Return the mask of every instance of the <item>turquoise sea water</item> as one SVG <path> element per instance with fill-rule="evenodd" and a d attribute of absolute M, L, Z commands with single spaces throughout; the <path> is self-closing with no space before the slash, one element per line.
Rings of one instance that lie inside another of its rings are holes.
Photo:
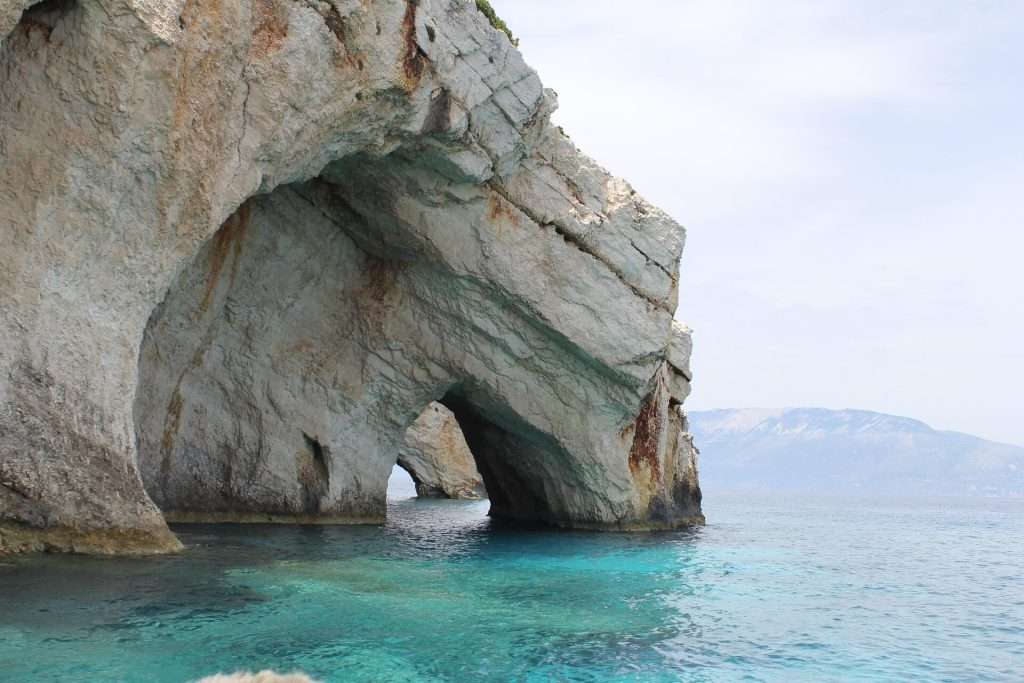
<path fill-rule="evenodd" d="M 177 528 L 189 550 L 181 556 L 133 560 L 51 556 L 10 560 L 0 566 L 0 681 L 181 682 L 218 671 L 266 668 L 305 671 L 325 681 L 1024 681 L 1024 502 L 760 498 L 711 493 L 706 496 L 707 527 L 689 532 L 631 535 L 512 530 L 488 521 L 485 503 L 403 501 L 392 503 L 386 527 L 318 528 L 197 526 Z"/>

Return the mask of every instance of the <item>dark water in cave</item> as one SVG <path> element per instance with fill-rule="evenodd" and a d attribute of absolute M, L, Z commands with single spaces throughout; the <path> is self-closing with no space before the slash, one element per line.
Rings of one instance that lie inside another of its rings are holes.
<path fill-rule="evenodd" d="M 325 681 L 627 681 L 1020 680 L 1024 675 L 1024 502 L 805 499 L 738 496 L 707 492 L 708 527 L 693 531 L 637 535 L 518 530 L 492 524 L 485 515 L 488 503 L 395 500 L 383 527 L 190 526 L 176 528 L 189 550 L 180 556 L 143 559 L 106 559 L 56 556 L 10 559 L 0 566 L 0 681 L 186 681 L 218 671 L 245 669 L 303 670 Z"/>

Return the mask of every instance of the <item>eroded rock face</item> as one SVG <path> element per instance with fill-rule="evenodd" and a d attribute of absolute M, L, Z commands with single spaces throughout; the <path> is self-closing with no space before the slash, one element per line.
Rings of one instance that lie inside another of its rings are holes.
<path fill-rule="evenodd" d="M 282 0 L 45 2 L 28 8 L 0 0 L 0 31 L 19 21 L 0 45 L 0 512 L 0 549 L 154 553 L 178 547 L 153 500 L 172 513 L 334 521 L 378 521 L 384 512 L 387 478 L 409 426 L 431 401 L 440 400 L 454 412 L 476 457 L 496 514 L 579 527 L 644 528 L 701 522 L 695 460 L 680 406 L 689 389 L 689 331 L 673 324 L 682 228 L 584 156 L 547 121 L 555 102 L 504 35 L 490 27 L 471 1 L 443 0 L 308 3 Z"/>
<path fill-rule="evenodd" d="M 413 478 L 418 496 L 457 499 L 477 499 L 486 497 L 485 486 L 454 414 L 443 405 L 433 401 L 408 429 L 397 461 Z"/>

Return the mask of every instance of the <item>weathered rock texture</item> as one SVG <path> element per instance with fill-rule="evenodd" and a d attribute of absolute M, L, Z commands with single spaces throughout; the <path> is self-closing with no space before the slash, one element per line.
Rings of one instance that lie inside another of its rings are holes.
<path fill-rule="evenodd" d="M 459 499 L 478 499 L 486 496 L 486 490 L 471 453 L 454 414 L 443 405 L 433 401 L 407 430 L 397 461 L 412 477 L 419 497 L 433 497 Z"/>
<path fill-rule="evenodd" d="M 33 0 L 0 0 L 0 44 L 11 31 L 18 23 L 21 18 L 23 11 L 33 4 Z"/>
<path fill-rule="evenodd" d="M 178 547 L 153 500 L 173 513 L 371 522 L 384 515 L 387 478 L 409 426 L 431 401 L 440 400 L 456 414 L 486 484 L 493 514 L 579 527 L 644 529 L 701 522 L 695 463 L 680 405 L 689 390 L 689 332 L 673 323 L 682 228 L 582 155 L 547 119 L 555 102 L 507 39 L 465 0 L 219 0 L 51 0 L 28 7 L 0 45 L 0 472 L 0 548 L 154 553 Z M 26 5 L 0 0 L 0 30 Z"/>

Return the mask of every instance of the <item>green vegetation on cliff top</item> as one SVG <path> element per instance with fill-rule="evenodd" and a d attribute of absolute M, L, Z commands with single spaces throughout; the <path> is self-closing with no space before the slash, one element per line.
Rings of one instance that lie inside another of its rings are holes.
<path fill-rule="evenodd" d="M 493 27 L 505 33 L 511 41 L 513 45 L 518 46 L 518 41 L 513 35 L 507 24 L 498 16 L 488 0 L 475 0 L 476 6 L 479 11 L 485 15 Z"/>

